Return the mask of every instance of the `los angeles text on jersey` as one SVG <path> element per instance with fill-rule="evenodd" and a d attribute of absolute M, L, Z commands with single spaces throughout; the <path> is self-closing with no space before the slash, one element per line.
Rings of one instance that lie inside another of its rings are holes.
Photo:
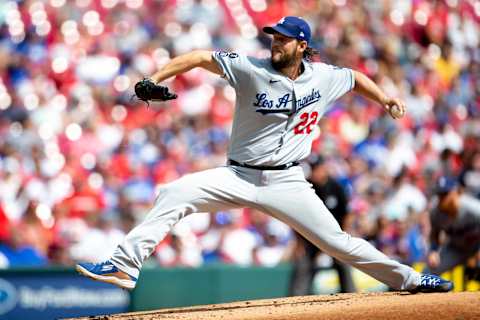
<path fill-rule="evenodd" d="M 277 101 L 274 105 L 274 101 L 269 98 L 268 94 L 264 92 L 261 92 L 256 94 L 253 104 L 256 108 L 256 112 L 259 112 L 263 114 L 270 113 L 287 113 L 291 111 L 293 107 L 291 103 L 292 101 L 291 97 L 291 93 L 287 93 L 277 99 Z M 296 100 L 296 106 L 295 111 L 298 111 L 320 100 L 321 96 L 320 91 L 312 88 L 311 92 L 303 96 Z"/>

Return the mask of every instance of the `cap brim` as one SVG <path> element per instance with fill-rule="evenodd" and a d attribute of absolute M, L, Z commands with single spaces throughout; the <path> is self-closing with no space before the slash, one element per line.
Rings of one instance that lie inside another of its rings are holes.
<path fill-rule="evenodd" d="M 293 38 L 296 38 L 296 35 L 293 34 L 283 27 L 278 25 L 272 27 L 270 26 L 265 27 L 262 29 L 264 33 L 271 34 L 279 33 L 285 36 Z"/>

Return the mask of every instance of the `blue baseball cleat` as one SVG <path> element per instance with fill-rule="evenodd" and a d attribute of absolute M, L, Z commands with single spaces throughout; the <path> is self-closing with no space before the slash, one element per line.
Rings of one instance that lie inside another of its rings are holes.
<path fill-rule="evenodd" d="M 408 291 L 411 293 L 416 293 L 421 292 L 425 293 L 442 292 L 448 292 L 452 290 L 454 286 L 452 282 L 445 280 L 438 276 L 431 274 L 421 274 L 420 284 L 415 288 Z"/>
<path fill-rule="evenodd" d="M 122 288 L 131 290 L 135 287 L 137 279 L 120 270 L 114 265 L 110 261 L 106 261 L 101 263 L 80 263 L 76 265 L 76 269 L 79 273 L 92 279 L 109 283 L 116 285 Z"/>

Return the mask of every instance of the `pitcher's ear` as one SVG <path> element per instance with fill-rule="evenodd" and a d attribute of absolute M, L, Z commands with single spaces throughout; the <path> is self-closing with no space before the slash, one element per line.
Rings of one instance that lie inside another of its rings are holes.
<path fill-rule="evenodd" d="M 299 41 L 300 48 L 302 51 L 302 52 L 306 50 L 308 47 L 308 43 L 305 41 Z"/>

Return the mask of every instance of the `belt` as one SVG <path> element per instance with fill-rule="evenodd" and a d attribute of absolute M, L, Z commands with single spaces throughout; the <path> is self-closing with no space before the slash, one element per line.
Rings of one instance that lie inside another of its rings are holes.
<path fill-rule="evenodd" d="M 230 165 L 238 166 L 242 167 L 259 170 L 284 170 L 289 168 L 295 166 L 299 165 L 299 162 L 296 161 L 281 165 L 277 166 L 251 165 L 246 164 L 244 163 L 240 163 L 234 160 L 230 159 L 228 161 L 229 166 Z"/>

